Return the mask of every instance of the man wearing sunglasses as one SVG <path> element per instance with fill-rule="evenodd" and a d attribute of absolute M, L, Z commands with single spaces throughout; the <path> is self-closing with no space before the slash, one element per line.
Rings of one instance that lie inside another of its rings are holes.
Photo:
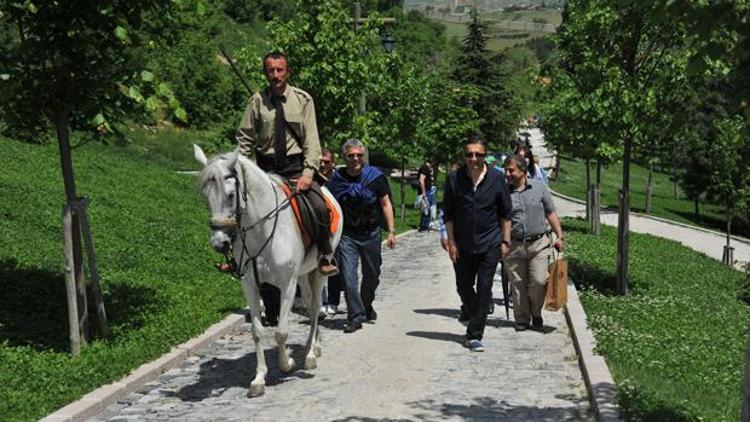
<path fill-rule="evenodd" d="M 487 149 L 486 142 L 477 137 L 472 137 L 463 146 L 464 164 L 455 171 L 449 174 L 444 191 L 443 204 L 448 243 L 448 253 L 454 265 L 458 293 L 461 299 L 461 320 L 468 320 L 465 346 L 476 352 L 484 352 L 483 335 L 492 296 L 492 284 L 498 261 L 508 253 L 510 244 L 512 203 L 503 173 L 491 166 L 486 165 L 485 160 Z"/>
<path fill-rule="evenodd" d="M 384 174 L 378 168 L 367 165 L 365 158 L 366 150 L 364 144 L 357 139 L 348 139 L 342 147 L 342 154 L 347 163 L 345 168 L 336 169 L 326 185 L 336 198 L 342 208 L 344 219 L 344 227 L 337 251 L 337 255 L 345 288 L 345 295 L 347 304 L 348 322 L 343 331 L 349 333 L 362 329 L 362 323 L 367 321 L 374 322 L 378 317 L 373 305 L 376 287 L 378 287 L 382 260 L 381 253 L 381 227 L 387 230 L 387 246 L 392 249 L 396 246 L 395 222 L 388 183 Z M 358 278 L 358 268 L 360 260 L 362 264 L 362 276 L 361 287 Z"/>

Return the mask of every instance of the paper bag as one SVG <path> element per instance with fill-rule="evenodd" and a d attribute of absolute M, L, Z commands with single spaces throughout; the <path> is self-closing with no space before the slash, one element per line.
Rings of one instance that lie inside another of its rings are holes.
<path fill-rule="evenodd" d="M 549 266 L 548 273 L 547 284 L 544 308 L 549 311 L 556 311 L 562 308 L 567 302 L 567 296 L 568 268 L 567 261 L 565 257 L 558 256 Z"/>

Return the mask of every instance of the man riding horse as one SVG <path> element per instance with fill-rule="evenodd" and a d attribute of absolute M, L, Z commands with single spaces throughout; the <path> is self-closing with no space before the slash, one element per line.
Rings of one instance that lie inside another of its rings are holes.
<path fill-rule="evenodd" d="M 288 84 L 290 69 L 287 58 L 284 54 L 273 52 L 265 56 L 263 62 L 265 75 L 269 84 L 267 89 L 257 92 L 252 96 L 243 115 L 236 137 L 241 153 L 256 162 L 259 167 L 265 171 L 274 173 L 296 183 L 296 191 L 304 196 L 315 211 L 317 221 L 320 225 L 315 242 L 322 257 L 319 263 L 319 271 L 324 275 L 332 275 L 337 273 L 338 269 L 332 262 L 332 250 L 330 241 L 329 214 L 319 184 L 314 178 L 319 165 L 321 149 L 317 128 L 315 108 L 312 97 L 306 92 Z"/>

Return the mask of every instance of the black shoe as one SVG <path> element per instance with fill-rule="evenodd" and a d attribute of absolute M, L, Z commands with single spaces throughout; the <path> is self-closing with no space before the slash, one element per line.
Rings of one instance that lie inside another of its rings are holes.
<path fill-rule="evenodd" d="M 278 317 L 275 318 L 271 317 L 267 317 L 263 316 L 261 322 L 263 326 L 277 326 L 278 324 Z"/>
<path fill-rule="evenodd" d="M 353 333 L 360 329 L 362 329 L 362 324 L 361 322 L 357 322 L 351 321 L 353 322 L 348 322 L 344 327 L 344 333 Z"/>
<path fill-rule="evenodd" d="M 539 317 L 532 316 L 532 327 L 535 328 L 542 328 L 543 326 L 543 319 L 540 315 Z"/>
<path fill-rule="evenodd" d="M 367 321 L 373 321 L 377 320 L 377 316 L 378 316 L 377 312 L 372 308 L 371 307 L 368 311 L 367 309 Z"/>
<path fill-rule="evenodd" d="M 489 305 L 488 311 L 488 315 L 494 314 L 494 302 L 491 301 Z"/>
<path fill-rule="evenodd" d="M 515 331 L 525 331 L 529 328 L 528 324 L 520 323 L 518 323 L 514 325 Z"/>

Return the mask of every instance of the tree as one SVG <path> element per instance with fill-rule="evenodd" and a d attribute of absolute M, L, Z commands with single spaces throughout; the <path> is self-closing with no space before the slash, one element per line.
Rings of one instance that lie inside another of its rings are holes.
<path fill-rule="evenodd" d="M 354 29 L 349 11 L 345 9 L 339 0 L 297 0 L 294 7 L 299 11 L 292 20 L 285 22 L 274 20 L 267 25 L 271 38 L 270 50 L 284 51 L 290 59 L 293 83 L 309 92 L 315 100 L 320 137 L 323 143 L 336 146 L 344 139 L 354 136 L 367 140 L 369 130 L 374 124 L 371 112 L 358 116 L 360 93 L 373 93 L 377 74 L 375 70 L 385 68 L 385 58 L 380 44 L 379 25 L 374 18 Z M 255 56 L 252 61 L 245 60 L 241 65 L 256 75 L 261 67 L 260 58 Z"/>
<path fill-rule="evenodd" d="M 657 114 L 655 98 L 660 94 L 659 89 L 667 84 L 654 82 L 660 78 L 668 79 L 675 69 L 674 62 L 679 61 L 684 25 L 664 25 L 660 4 L 648 2 L 620 2 L 616 1 L 594 2 L 581 0 L 567 2 L 558 42 L 561 56 L 561 66 L 571 78 L 583 104 L 587 104 L 585 111 L 595 117 L 587 120 L 598 122 L 596 126 L 581 128 L 588 133 L 621 143 L 623 150 L 623 170 L 618 227 L 617 290 L 624 295 L 628 289 L 628 263 L 630 186 L 630 159 L 635 146 L 657 138 L 660 127 L 648 118 Z"/>
<path fill-rule="evenodd" d="M 159 85 L 152 72 L 141 72 L 143 63 L 136 47 L 145 41 L 137 36 L 136 29 L 143 24 L 142 13 L 165 7 L 171 3 L 165 0 L 113 0 L 106 2 L 83 2 L 63 0 L 38 4 L 30 2 L 0 2 L 0 17 L 4 28 L 14 28 L 14 34 L 2 47 L 0 86 L 0 112 L 14 130 L 29 137 L 37 136 L 51 125 L 57 135 L 67 207 L 79 207 L 79 199 L 76 190 L 69 134 L 71 129 L 83 130 L 95 133 L 108 131 L 112 120 L 122 118 L 131 107 L 129 102 L 122 102 L 123 93 L 152 112 L 160 108 L 159 94 L 170 103 L 177 117 L 184 120 L 187 116 L 166 85 Z M 72 268 L 67 269 L 75 276 L 78 298 L 85 298 L 85 283 L 83 276 L 79 214 L 74 214 L 69 234 L 72 241 Z M 151 87 L 153 95 L 147 96 L 145 87 Z M 84 299 L 82 317 L 85 323 L 86 317 Z M 74 340 L 73 351 L 77 352 Z"/>
<path fill-rule="evenodd" d="M 481 133 L 493 147 L 504 145 L 512 138 L 520 118 L 520 105 L 515 102 L 511 77 L 505 57 L 501 54 L 491 57 L 486 47 L 487 37 L 487 25 L 479 20 L 476 11 L 472 10 L 471 20 L 467 24 L 468 32 L 461 52 L 457 60 L 456 66 L 453 77 L 457 82 L 476 86 L 476 98 L 471 98 L 474 108 L 481 119 L 480 128 Z"/>

